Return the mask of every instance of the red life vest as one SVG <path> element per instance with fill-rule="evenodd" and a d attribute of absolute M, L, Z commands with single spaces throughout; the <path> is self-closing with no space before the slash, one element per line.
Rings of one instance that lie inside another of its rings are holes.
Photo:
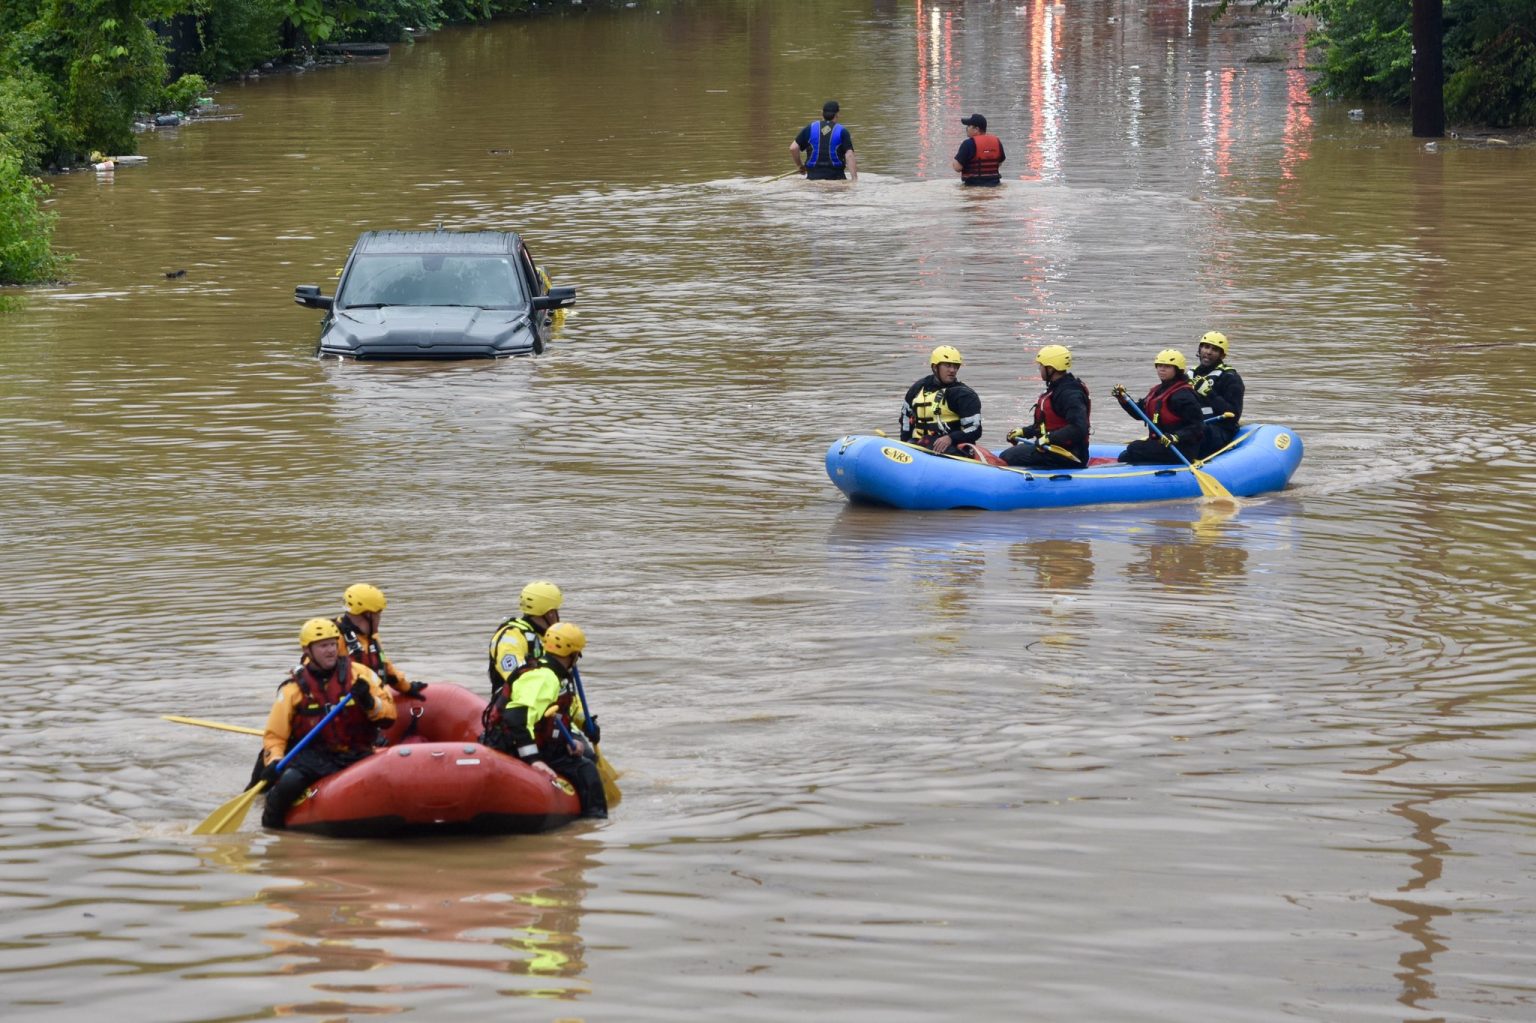
<path fill-rule="evenodd" d="M 1187 379 L 1181 378 L 1167 384 L 1159 384 L 1152 389 L 1143 400 L 1143 410 L 1152 421 L 1165 432 L 1177 429 L 1184 424 L 1183 420 L 1171 411 L 1169 400 L 1172 396 L 1182 390 L 1192 390 Z"/>
<path fill-rule="evenodd" d="M 330 708 L 348 692 L 354 680 L 350 659 L 341 657 L 331 677 L 323 682 L 315 677 L 307 660 L 290 677 L 300 689 L 303 699 L 294 712 L 289 743 L 290 747 L 314 729 Z M 333 718 L 317 741 L 334 750 L 365 751 L 372 747 L 377 730 L 361 708 L 350 705 Z"/>
<path fill-rule="evenodd" d="M 1002 148 L 1000 140 L 995 136 L 984 132 L 971 137 L 975 147 L 975 156 L 966 166 L 962 172 L 963 178 L 993 177 L 998 176 L 1001 160 Z"/>
<path fill-rule="evenodd" d="M 1038 398 L 1034 408 L 1034 421 L 1037 427 L 1047 433 L 1052 433 L 1068 425 L 1068 421 L 1055 410 L 1052 400 L 1055 388 L 1049 388 Z M 1091 398 L 1085 385 L 1078 381 L 1077 385 L 1081 389 L 1091 418 Z"/>

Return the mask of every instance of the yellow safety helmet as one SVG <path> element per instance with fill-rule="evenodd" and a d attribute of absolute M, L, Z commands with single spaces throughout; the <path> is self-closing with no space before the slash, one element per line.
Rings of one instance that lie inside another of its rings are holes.
<path fill-rule="evenodd" d="M 1228 339 L 1224 334 L 1218 331 L 1207 331 L 1200 339 L 1200 344 L 1204 344 L 1220 348 L 1224 354 L 1230 351 Z"/>
<path fill-rule="evenodd" d="M 1171 348 L 1160 351 L 1155 358 L 1155 365 L 1170 365 L 1182 371 L 1187 369 L 1187 362 L 1185 356 L 1177 350 Z"/>
<path fill-rule="evenodd" d="M 549 628 L 543 635 L 543 645 L 546 652 L 561 656 L 568 656 L 582 652 L 585 646 L 585 636 L 583 630 L 573 623 L 559 622 Z"/>
<path fill-rule="evenodd" d="M 949 363 L 959 366 L 963 364 L 962 356 L 958 349 L 949 345 L 940 345 L 933 350 L 930 356 L 930 366 L 936 365 L 940 363 Z"/>
<path fill-rule="evenodd" d="M 1071 366 L 1071 355 L 1069 349 L 1064 346 L 1055 344 L 1042 347 L 1036 356 L 1036 363 L 1065 373 Z"/>
<path fill-rule="evenodd" d="M 306 650 L 313 643 L 327 639 L 341 640 L 340 630 L 332 620 L 324 618 L 312 618 L 302 625 L 299 635 L 301 648 Z"/>
<path fill-rule="evenodd" d="M 354 614 L 360 614 L 372 612 L 381 612 L 386 608 L 387 601 L 382 591 L 372 585 L 359 583 L 348 587 L 344 593 L 344 601 L 347 611 Z"/>
<path fill-rule="evenodd" d="M 563 598 L 562 592 L 554 583 L 546 581 L 532 581 L 525 586 L 520 594 L 519 605 L 521 612 L 526 615 L 541 616 L 562 606 Z"/>

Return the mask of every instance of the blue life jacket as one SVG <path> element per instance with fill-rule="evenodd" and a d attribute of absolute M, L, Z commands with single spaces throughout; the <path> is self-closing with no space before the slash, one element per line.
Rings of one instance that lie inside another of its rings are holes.
<path fill-rule="evenodd" d="M 810 123 L 808 128 L 810 148 L 806 166 L 828 165 L 841 168 L 844 164 L 839 153 L 840 144 L 846 132 L 842 125 L 834 124 L 828 139 L 827 152 L 821 151 L 821 121 Z"/>

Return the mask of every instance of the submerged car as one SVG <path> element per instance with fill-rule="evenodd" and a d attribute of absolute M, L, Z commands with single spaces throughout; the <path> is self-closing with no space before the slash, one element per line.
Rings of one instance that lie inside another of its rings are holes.
<path fill-rule="evenodd" d="M 370 360 L 494 358 L 542 353 L 551 335 L 555 311 L 575 304 L 575 287 L 551 287 L 518 234 L 508 232 L 372 231 L 361 234 L 344 266 L 334 298 L 322 295 L 317 285 L 295 287 L 296 304 L 325 311 L 316 355 Z"/>

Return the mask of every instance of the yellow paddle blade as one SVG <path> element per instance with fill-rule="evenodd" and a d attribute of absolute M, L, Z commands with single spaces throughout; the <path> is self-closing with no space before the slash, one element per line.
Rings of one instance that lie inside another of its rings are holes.
<path fill-rule="evenodd" d="M 1204 497 L 1210 500 L 1230 503 L 1235 507 L 1237 503 L 1236 498 L 1214 477 L 1200 469 L 1192 467 L 1192 471 Z"/>
<path fill-rule="evenodd" d="M 266 787 L 266 782 L 262 780 L 218 808 L 193 830 L 193 834 L 229 834 L 238 831 L 255 799 Z"/>
<path fill-rule="evenodd" d="M 200 719 L 174 715 L 162 715 L 163 719 L 172 722 L 240 733 L 259 736 L 264 735 L 264 731 L 260 729 L 226 724 Z"/>
<path fill-rule="evenodd" d="M 1061 446 L 1053 444 L 1047 444 L 1043 446 L 1049 451 L 1063 457 L 1068 458 L 1075 462 L 1082 463 L 1075 453 Z"/>
<path fill-rule="evenodd" d="M 617 783 L 617 779 L 622 774 L 594 747 L 594 752 L 607 803 L 609 807 L 617 806 L 622 798 L 622 793 Z"/>

